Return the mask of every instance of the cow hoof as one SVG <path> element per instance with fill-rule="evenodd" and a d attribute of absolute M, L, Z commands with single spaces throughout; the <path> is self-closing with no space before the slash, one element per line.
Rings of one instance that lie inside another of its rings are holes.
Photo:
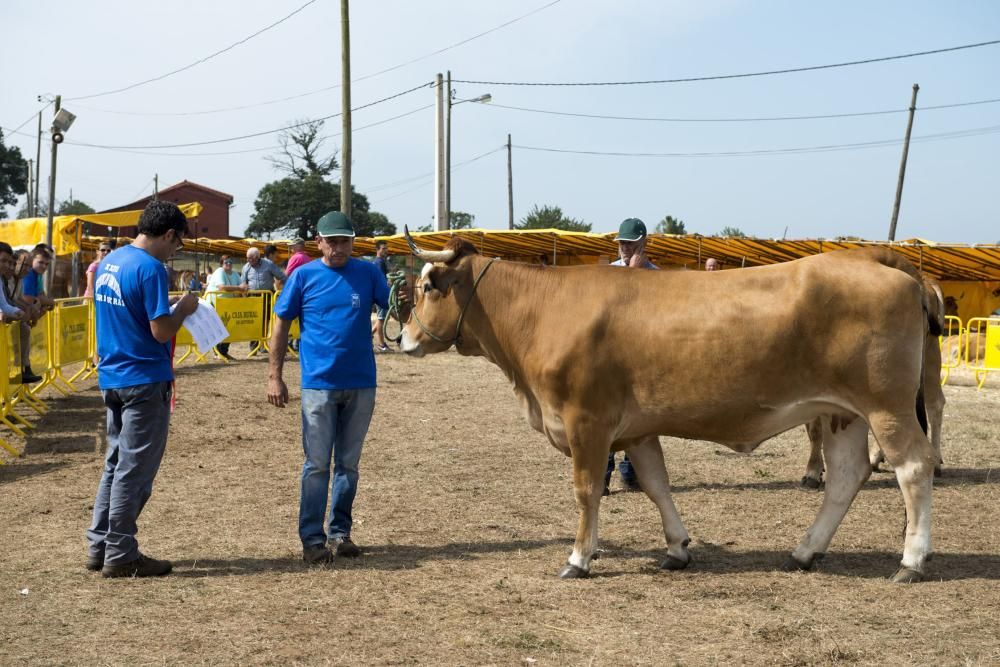
<path fill-rule="evenodd" d="M 892 577 L 891 580 L 895 583 L 917 583 L 923 581 L 924 575 L 921 573 L 912 569 L 904 567 L 900 567 Z"/>
<path fill-rule="evenodd" d="M 809 476 L 803 476 L 800 483 L 802 487 L 809 489 L 819 489 L 821 483 L 820 480 L 814 478 Z"/>
<path fill-rule="evenodd" d="M 934 469 L 934 476 L 935 478 L 939 478 L 943 476 L 943 470 L 941 466 L 940 465 L 936 465 Z"/>
<path fill-rule="evenodd" d="M 573 579 L 586 578 L 589 576 L 589 572 L 572 564 L 567 564 L 560 572 L 559 577 L 562 579 Z"/>
<path fill-rule="evenodd" d="M 675 571 L 684 569 L 690 565 L 692 561 L 690 554 L 689 553 L 686 561 L 668 554 L 660 564 L 659 566 L 661 570 Z"/>
<path fill-rule="evenodd" d="M 801 562 L 792 555 L 789 555 L 783 563 L 781 569 L 786 572 L 806 571 L 810 571 L 815 563 L 816 562 L 822 559 L 825 554 L 821 553 L 817 553 L 806 563 Z"/>

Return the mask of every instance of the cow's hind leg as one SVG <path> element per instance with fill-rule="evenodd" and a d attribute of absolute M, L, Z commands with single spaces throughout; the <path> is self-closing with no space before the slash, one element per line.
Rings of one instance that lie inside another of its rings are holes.
<path fill-rule="evenodd" d="M 570 444 L 573 466 L 573 477 L 574 489 L 579 512 L 578 527 L 574 547 L 567 564 L 560 572 L 560 578 L 579 578 L 589 576 L 590 563 L 597 549 L 599 508 L 604 488 L 604 477 L 610 445 L 609 438 L 602 437 L 585 427 L 579 427 L 574 434 L 571 429 L 567 429 L 567 434 Z"/>
<path fill-rule="evenodd" d="M 666 558 L 661 562 L 661 568 L 671 570 L 684 569 L 691 561 L 691 557 L 687 549 L 689 538 L 671 497 L 669 479 L 658 438 L 652 435 L 627 450 L 643 491 L 656 505 L 660 513 L 668 549 Z"/>
<path fill-rule="evenodd" d="M 868 425 L 862 418 L 856 418 L 847 425 L 840 425 L 835 433 L 831 428 L 830 417 L 823 417 L 823 451 L 826 464 L 826 481 L 823 502 L 814 522 L 782 568 L 789 571 L 810 569 L 815 560 L 823 556 L 858 491 L 870 475 L 871 470 L 867 455 L 867 441 Z"/>
<path fill-rule="evenodd" d="M 901 414 L 879 413 L 870 418 L 872 430 L 881 445 L 887 459 L 893 467 L 903 496 L 907 518 L 904 548 L 901 566 L 893 577 L 893 581 L 904 583 L 919 581 L 923 578 L 924 566 L 931 553 L 931 495 L 936 454 L 912 412 L 907 411 Z"/>
<path fill-rule="evenodd" d="M 810 455 L 807 464 L 805 474 L 801 480 L 801 487 L 812 489 L 818 489 L 821 485 L 824 467 L 822 452 L 822 418 L 818 417 L 811 422 L 805 425 L 806 430 L 810 443 Z"/>

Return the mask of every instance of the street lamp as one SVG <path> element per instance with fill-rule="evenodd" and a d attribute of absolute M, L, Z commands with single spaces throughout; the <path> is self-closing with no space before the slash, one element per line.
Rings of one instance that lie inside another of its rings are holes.
<path fill-rule="evenodd" d="M 451 197 L 451 112 L 452 107 L 465 102 L 488 103 L 492 100 L 491 94 L 487 93 L 473 98 L 454 101 L 455 91 L 451 89 L 451 74 L 448 70 L 448 94 L 446 132 L 446 146 L 445 169 L 446 173 L 445 184 L 445 206 L 444 217 L 445 222 L 444 229 L 450 229 Z"/>
<path fill-rule="evenodd" d="M 51 129 L 51 159 L 49 185 L 49 197 L 47 217 L 46 244 L 53 249 L 53 222 L 55 199 L 57 148 L 64 139 L 64 133 L 68 131 L 77 117 L 65 109 L 61 109 L 61 96 L 57 95 L 55 99 L 55 113 Z M 51 293 L 55 264 L 54 260 L 50 265 L 46 273 L 45 283 L 47 292 Z"/>

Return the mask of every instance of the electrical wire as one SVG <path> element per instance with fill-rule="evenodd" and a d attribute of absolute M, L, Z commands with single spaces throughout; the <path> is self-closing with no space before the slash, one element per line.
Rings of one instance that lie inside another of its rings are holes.
<path fill-rule="evenodd" d="M 51 100 L 39 109 L 30 116 L 13 130 L 7 130 L 12 134 L 24 134 L 18 131 L 24 126 L 52 104 Z"/>
<path fill-rule="evenodd" d="M 248 109 L 271 105 L 315 95 L 342 87 L 342 84 L 335 84 L 323 88 L 277 99 L 244 105 L 216 109 L 187 112 L 133 112 L 104 109 L 77 104 L 76 106 L 93 111 L 123 115 L 146 116 L 185 116 L 215 114 Z M 555 0 L 526 13 L 485 31 L 462 40 L 451 45 L 384 69 L 352 79 L 352 84 L 388 73 L 443 53 L 490 34 L 520 21 L 563 1 Z M 73 99 L 86 99 L 84 98 L 69 98 Z"/>
<path fill-rule="evenodd" d="M 378 200 L 370 203 L 373 205 L 388 201 L 423 188 L 430 184 L 433 180 L 433 172 L 427 173 L 393 182 L 394 183 L 384 184 L 365 189 L 366 194 L 372 192 L 415 180 L 424 179 L 428 179 L 414 187 Z M 506 150 L 506 144 L 503 145 L 464 161 L 453 164 L 451 168 L 452 172 L 502 150 Z"/>
<path fill-rule="evenodd" d="M 192 68 L 226 52 L 281 24 L 305 9 L 309 5 L 313 4 L 318 0 L 310 0 L 283 18 L 232 44 L 207 56 L 185 66 L 155 77 L 120 88 L 104 92 L 65 98 L 67 100 L 81 100 L 121 93 L 168 77 Z"/>
<path fill-rule="evenodd" d="M 519 82 L 453 79 L 453 83 L 498 86 L 537 86 L 564 87 L 603 86 L 619 86 L 685 83 L 746 78 L 822 70 L 892 61 L 922 56 L 939 54 L 1000 44 L 1000 40 L 992 40 L 984 42 L 890 56 L 843 62 L 830 64 L 745 73 L 652 80 L 587 82 Z"/>
<path fill-rule="evenodd" d="M 322 117 L 308 120 L 275 129 L 226 138 L 178 144 L 164 145 L 134 146 L 120 146 L 97 144 L 81 142 L 66 142 L 74 145 L 95 148 L 141 150 L 151 149 L 182 148 L 224 143 L 263 136 L 297 128 L 314 122 L 327 120 L 343 115 L 339 112 Z M 353 108 L 352 112 L 371 107 L 427 87 L 434 86 L 434 82 L 428 82 L 366 104 Z"/>
<path fill-rule="evenodd" d="M 903 113 L 908 112 L 909 108 L 873 111 L 812 115 L 761 117 L 694 118 L 672 117 L 645 117 L 591 114 L 521 107 L 491 103 L 481 106 L 543 114 L 594 119 L 652 122 L 702 123 L 772 122 L 777 121 L 791 121 L 846 118 L 851 117 L 862 117 Z M 969 102 L 922 107 L 916 107 L 917 111 L 937 110 L 1000 102 L 1000 98 Z"/>
<path fill-rule="evenodd" d="M 535 151 L 570 154 L 625 157 L 692 158 L 737 157 L 771 155 L 816 153 L 863 149 L 877 147 L 894 146 L 903 143 L 903 139 L 889 139 L 876 141 L 774 149 L 764 149 L 744 151 L 696 152 L 677 152 L 667 153 L 581 150 L 519 145 L 513 145 L 514 148 Z M 911 143 L 938 140 L 962 138 L 992 134 L 1000 132 L 1000 125 L 956 131 L 911 137 Z"/>

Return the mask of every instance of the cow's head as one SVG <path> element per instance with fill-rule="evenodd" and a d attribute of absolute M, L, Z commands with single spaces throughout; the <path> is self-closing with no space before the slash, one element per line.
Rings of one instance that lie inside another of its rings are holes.
<path fill-rule="evenodd" d="M 467 312 L 460 335 L 458 328 L 459 320 L 471 297 L 475 278 L 471 266 L 473 257 L 480 254 L 470 242 L 454 236 L 441 251 L 428 251 L 418 248 L 406 229 L 405 234 L 414 255 L 427 262 L 414 288 L 414 303 L 410 315 L 401 333 L 400 349 L 410 355 L 417 356 L 445 351 L 458 341 L 458 350 L 464 354 L 478 354 L 478 346 L 469 334 Z"/>

